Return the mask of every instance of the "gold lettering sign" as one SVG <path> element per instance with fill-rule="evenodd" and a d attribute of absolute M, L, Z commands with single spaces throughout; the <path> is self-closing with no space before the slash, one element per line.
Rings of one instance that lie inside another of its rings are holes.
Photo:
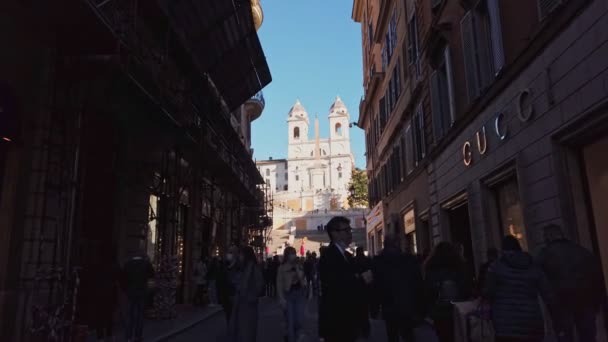
<path fill-rule="evenodd" d="M 533 116 L 534 110 L 531 97 L 531 93 L 529 89 L 524 89 L 519 95 L 517 101 L 517 108 L 518 116 L 521 122 L 527 122 Z M 529 99 L 530 103 L 526 106 L 525 103 Z"/>
<path fill-rule="evenodd" d="M 477 145 L 480 155 L 484 155 L 486 153 L 487 149 L 487 142 L 486 135 L 485 126 L 482 126 L 482 132 L 481 137 L 479 131 L 476 133 Z"/>
<path fill-rule="evenodd" d="M 471 145 L 469 141 L 466 141 L 462 147 L 463 159 L 465 166 L 469 166 L 472 162 L 472 158 Z"/>

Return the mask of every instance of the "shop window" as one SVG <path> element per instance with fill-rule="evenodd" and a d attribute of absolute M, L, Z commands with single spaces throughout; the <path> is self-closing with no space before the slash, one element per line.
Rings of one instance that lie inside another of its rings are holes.
<path fill-rule="evenodd" d="M 158 207 L 159 197 L 153 194 L 149 198 L 149 207 L 148 224 L 148 228 L 146 244 L 146 253 L 153 264 L 155 263 L 156 259 L 158 229 L 157 226 L 157 221 Z"/>
<path fill-rule="evenodd" d="M 518 185 L 516 178 L 512 178 L 496 186 L 494 190 L 495 191 L 500 224 L 503 235 L 511 235 L 517 238 L 521 245 L 522 249 L 528 251 L 528 244 L 519 194 Z"/>
<path fill-rule="evenodd" d="M 412 210 L 407 211 L 403 217 L 406 240 L 406 245 L 407 251 L 414 255 L 418 253 L 417 247 L 416 236 L 416 231 L 415 214 L 413 208 Z"/>

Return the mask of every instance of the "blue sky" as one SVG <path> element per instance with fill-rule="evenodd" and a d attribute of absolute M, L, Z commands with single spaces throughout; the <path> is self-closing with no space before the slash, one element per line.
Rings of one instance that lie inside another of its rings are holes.
<path fill-rule="evenodd" d="M 273 78 L 273 82 L 263 89 L 266 102 L 266 107 L 261 117 L 253 122 L 252 137 L 252 145 L 254 149 L 254 158 L 267 159 L 271 156 L 276 159 L 286 157 L 288 136 L 286 119 L 289 110 L 298 97 L 307 110 L 312 120 L 317 112 L 320 120 L 321 137 L 327 137 L 329 133 L 327 115 L 336 95 L 340 96 L 348 108 L 351 116 L 351 121 L 357 121 L 359 101 L 363 93 L 362 80 L 362 62 L 360 25 L 351 20 L 352 0 L 261 0 L 265 16 L 263 24 L 258 32 Z M 350 132 L 356 167 L 364 168 L 365 164 L 364 132 L 353 125 Z M 310 133 L 312 138 L 314 127 L 311 119 Z"/>

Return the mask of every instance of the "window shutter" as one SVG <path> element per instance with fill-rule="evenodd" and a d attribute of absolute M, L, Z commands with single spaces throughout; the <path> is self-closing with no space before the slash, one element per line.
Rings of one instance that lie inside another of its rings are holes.
<path fill-rule="evenodd" d="M 431 76 L 431 105 L 433 126 L 435 139 L 435 143 L 437 144 L 444 134 L 442 121 L 443 113 L 442 114 L 443 109 L 441 96 L 439 75 L 439 71 L 434 71 Z"/>
<path fill-rule="evenodd" d="M 550 13 L 557 9 L 563 2 L 563 0 L 538 0 L 538 6 L 540 19 L 542 20 L 547 17 Z"/>
<path fill-rule="evenodd" d="M 386 123 L 386 99 L 383 97 L 380 101 L 380 120 L 379 137 L 377 138 L 380 138 L 380 136 L 384 130 L 384 127 Z"/>
<path fill-rule="evenodd" d="M 483 17 L 477 12 L 472 12 L 473 18 L 473 24 L 475 39 L 475 44 L 477 55 L 477 64 L 478 68 L 480 85 L 479 89 L 480 93 L 489 86 L 493 82 L 495 73 L 492 66 L 493 64 L 490 27 L 487 19 Z"/>
<path fill-rule="evenodd" d="M 414 165 L 414 147 L 411 123 L 409 123 L 406 128 L 406 149 L 407 147 L 406 158 L 407 174 L 409 174 L 413 171 Z"/>
<path fill-rule="evenodd" d="M 464 54 L 465 74 L 467 89 L 469 103 L 474 101 L 479 95 L 480 91 L 479 87 L 476 57 L 477 53 L 475 43 L 475 35 L 473 23 L 473 15 L 471 11 L 468 11 L 461 21 L 461 27 L 463 47 Z"/>
<path fill-rule="evenodd" d="M 501 21 L 500 14 L 500 0 L 488 0 L 488 12 L 490 24 L 490 33 L 492 49 L 493 61 L 493 69 L 494 75 L 498 74 L 503 67 L 505 63 L 504 49 L 503 45 Z"/>
<path fill-rule="evenodd" d="M 401 168 L 402 168 L 402 176 L 404 180 L 407 175 L 407 164 L 406 160 L 407 156 L 406 147 L 406 145 L 405 128 L 400 138 L 401 152 L 400 156 L 399 156 Z"/>
<path fill-rule="evenodd" d="M 418 120 L 417 122 L 419 129 L 419 142 L 421 155 L 421 159 L 425 157 L 426 155 L 426 146 L 425 135 L 424 114 L 422 105 L 419 105 L 418 110 L 418 117 L 417 115 Z"/>

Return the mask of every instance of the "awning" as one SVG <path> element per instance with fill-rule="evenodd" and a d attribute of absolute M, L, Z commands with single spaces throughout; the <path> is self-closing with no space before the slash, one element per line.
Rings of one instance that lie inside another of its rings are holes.
<path fill-rule="evenodd" d="M 271 75 L 254 25 L 250 0 L 158 0 L 170 19 L 172 25 L 191 54 L 195 63 L 202 73 L 208 73 L 212 79 L 230 110 L 234 110 L 248 99 L 254 95 L 271 81 Z"/>

